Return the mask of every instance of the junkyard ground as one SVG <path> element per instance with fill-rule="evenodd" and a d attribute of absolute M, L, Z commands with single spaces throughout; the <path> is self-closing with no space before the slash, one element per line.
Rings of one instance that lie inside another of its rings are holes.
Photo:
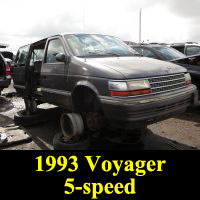
<path fill-rule="evenodd" d="M 9 95 L 7 96 L 0 96 L 0 133 L 6 133 L 8 137 L 8 142 L 16 141 L 20 138 L 24 140 L 20 144 L 7 147 L 3 147 L 2 149 L 15 150 L 32 150 L 49 149 L 53 149 L 52 144 L 52 140 L 55 133 L 59 128 L 58 117 L 53 113 L 51 121 L 30 127 L 25 129 L 22 127 L 15 127 L 13 120 L 14 114 L 18 111 L 23 109 L 24 105 L 23 100 L 19 97 Z M 200 150 L 200 109 L 195 109 L 194 111 L 185 113 L 173 118 L 160 122 L 154 124 L 147 127 L 151 130 L 149 134 L 146 135 L 143 144 L 138 146 L 136 145 L 131 148 L 136 149 L 170 149 L 169 146 L 175 149 L 193 149 L 193 147 Z M 44 104 L 40 107 L 47 109 L 52 109 L 53 112 L 57 109 L 53 106 L 48 104 Z M 3 90 L 3 95 L 8 94 L 14 92 L 12 85 L 8 89 Z M 104 149 L 105 145 L 103 142 L 99 144 L 100 149 Z M 29 137 L 30 135 L 32 139 L 32 142 Z"/>

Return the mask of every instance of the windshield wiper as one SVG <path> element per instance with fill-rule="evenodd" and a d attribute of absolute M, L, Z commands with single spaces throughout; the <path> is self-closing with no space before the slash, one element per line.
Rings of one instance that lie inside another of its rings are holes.
<path fill-rule="evenodd" d="M 88 51 L 90 52 L 86 52 L 88 53 L 84 56 L 96 55 L 99 56 L 109 56 L 109 55 L 118 57 L 123 56 L 123 55 L 117 53 L 107 52 L 101 51 L 103 52 Z M 130 54 L 132 55 L 124 55 L 125 56 L 134 56 L 134 54 Z"/>
<path fill-rule="evenodd" d="M 105 54 L 98 52 L 87 52 L 87 55 L 97 55 L 104 56 Z"/>
<path fill-rule="evenodd" d="M 87 55 L 93 55 L 104 56 L 111 55 L 119 57 L 120 55 L 120 54 L 108 52 L 87 52 Z"/>
<path fill-rule="evenodd" d="M 104 52 L 107 54 L 105 55 L 109 55 L 118 56 L 116 57 L 122 56 L 120 54 L 108 52 Z"/>

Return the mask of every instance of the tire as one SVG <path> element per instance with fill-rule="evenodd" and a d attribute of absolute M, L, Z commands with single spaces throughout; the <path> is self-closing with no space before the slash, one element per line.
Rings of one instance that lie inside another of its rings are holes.
<path fill-rule="evenodd" d="M 16 125 L 18 125 L 26 127 L 26 126 L 30 126 L 35 125 L 42 122 L 48 121 L 49 117 L 48 119 L 47 114 L 44 109 L 38 109 L 38 112 L 34 114 L 28 115 L 26 115 L 26 110 L 19 111 L 14 117 L 15 126 Z"/>
<path fill-rule="evenodd" d="M 65 137 L 65 139 L 69 139 L 70 140 L 74 137 L 78 137 L 82 135 L 84 131 L 84 125 L 83 120 L 81 116 L 81 115 L 74 113 L 64 113 L 61 115 L 60 122 L 61 130 L 63 134 Z"/>
<path fill-rule="evenodd" d="M 76 140 L 69 140 L 68 142 L 64 141 L 63 140 L 63 135 L 61 131 L 57 133 L 56 133 L 53 139 L 53 144 L 54 150 L 87 150 L 89 148 L 90 144 L 90 137 L 88 136 L 83 137 L 78 139 L 79 140 L 74 139 Z"/>

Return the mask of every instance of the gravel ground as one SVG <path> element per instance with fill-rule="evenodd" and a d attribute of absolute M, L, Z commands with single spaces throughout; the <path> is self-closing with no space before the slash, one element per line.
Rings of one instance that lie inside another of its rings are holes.
<path fill-rule="evenodd" d="M 148 127 L 154 134 L 160 138 L 165 138 L 176 142 L 182 144 L 186 145 L 200 149 L 200 108 L 198 111 L 197 109 L 192 112 L 183 114 L 179 116 L 151 125 Z M 14 126 L 13 119 L 15 113 L 20 110 L 24 109 L 24 104 L 22 99 L 18 97 L 14 96 L 7 97 L 1 96 L 0 99 L 0 133 L 6 133 L 8 137 L 8 141 L 16 140 L 20 138 L 25 139 L 28 137 L 26 133 L 27 131 L 23 129 Z M 7 148 L 5 149 L 14 150 L 30 150 L 35 149 L 33 150 L 46 149 L 52 149 L 52 138 L 57 128 L 56 120 L 52 122 L 46 123 L 36 126 L 32 127 L 28 129 L 29 134 L 33 137 L 33 141 L 15 146 Z M 41 107 L 45 109 L 54 108 L 54 106 L 47 104 L 43 104 Z M 4 90 L 4 94 L 14 91 L 12 85 L 8 89 Z M 44 136 L 44 132 L 51 132 L 51 134 Z"/>
<path fill-rule="evenodd" d="M 158 135 L 178 142 L 184 144 L 200 149 L 200 111 L 199 113 L 195 111 L 196 112 L 182 114 L 176 118 L 172 118 L 158 123 L 156 123 L 148 127 L 154 132 L 154 134 Z"/>

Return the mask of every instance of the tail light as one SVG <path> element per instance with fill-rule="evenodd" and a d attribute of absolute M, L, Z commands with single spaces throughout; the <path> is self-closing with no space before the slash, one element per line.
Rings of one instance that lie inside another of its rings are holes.
<path fill-rule="evenodd" d="M 6 65 L 6 79 L 11 79 L 11 77 L 10 66 L 8 65 Z"/>

